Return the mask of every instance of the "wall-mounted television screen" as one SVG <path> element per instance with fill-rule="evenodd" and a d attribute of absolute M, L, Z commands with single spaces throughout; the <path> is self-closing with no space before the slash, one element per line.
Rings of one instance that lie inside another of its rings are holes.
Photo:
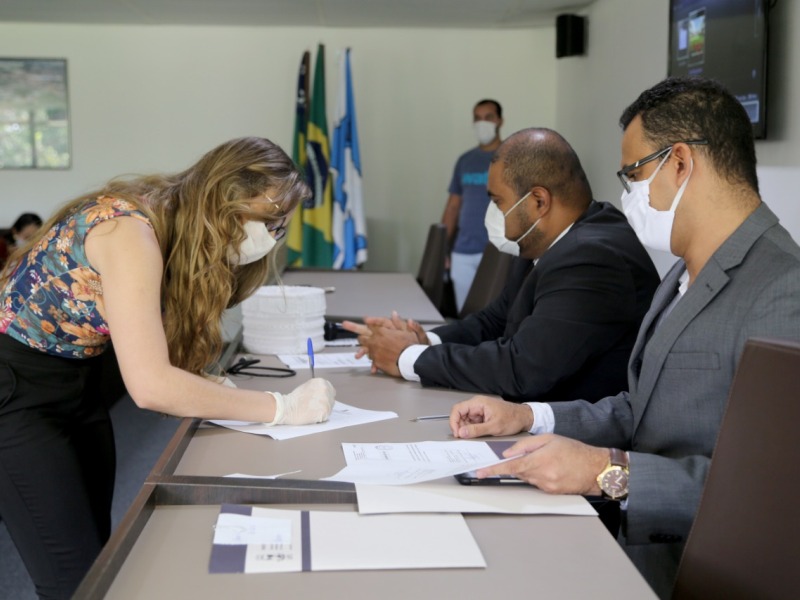
<path fill-rule="evenodd" d="M 740 101 L 750 117 L 755 138 L 766 138 L 767 34 L 767 0 L 670 0 L 670 37 L 668 76 L 700 76 L 717 80 L 728 88 Z"/>

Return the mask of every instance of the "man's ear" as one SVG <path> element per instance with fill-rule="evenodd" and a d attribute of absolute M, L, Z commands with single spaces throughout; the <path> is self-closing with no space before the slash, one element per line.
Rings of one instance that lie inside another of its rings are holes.
<path fill-rule="evenodd" d="M 552 207 L 553 200 L 550 191 L 546 188 L 539 186 L 535 186 L 531 191 L 531 198 L 536 202 L 538 213 L 540 218 L 546 215 Z"/>
<path fill-rule="evenodd" d="M 673 147 L 670 159 L 672 163 L 672 168 L 678 187 L 682 184 L 692 171 L 693 161 L 693 156 L 690 146 L 684 143 L 676 143 Z"/>

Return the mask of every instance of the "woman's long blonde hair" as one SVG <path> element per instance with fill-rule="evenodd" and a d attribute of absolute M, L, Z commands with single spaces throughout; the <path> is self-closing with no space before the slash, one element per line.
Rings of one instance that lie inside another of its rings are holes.
<path fill-rule="evenodd" d="M 263 196 L 269 189 L 276 204 L 274 220 L 278 221 L 311 193 L 300 172 L 281 148 L 264 138 L 246 137 L 229 141 L 209 152 L 188 170 L 172 175 L 155 175 L 113 180 L 100 190 L 82 196 L 61 207 L 25 245 L 12 254 L 0 278 L 0 288 L 4 287 L 19 261 L 54 225 L 79 211 L 85 204 L 103 196 L 125 199 L 141 210 L 151 221 L 164 258 L 164 272 L 161 289 L 163 320 L 172 364 L 193 373 L 201 373 L 216 360 L 222 348 L 221 319 L 224 310 L 239 303 L 267 281 L 271 262 L 268 257 L 247 265 L 235 266 L 229 260 L 231 248 L 237 251 L 246 236 L 242 226 L 247 220 L 256 218 L 248 200 Z"/>

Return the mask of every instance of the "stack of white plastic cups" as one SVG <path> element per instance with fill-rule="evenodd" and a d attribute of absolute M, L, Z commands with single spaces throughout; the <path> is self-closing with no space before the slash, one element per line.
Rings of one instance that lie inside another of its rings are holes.
<path fill-rule="evenodd" d="M 314 351 L 321 351 L 324 347 L 324 317 L 326 310 L 325 291 L 321 288 L 298 286 L 264 286 L 242 303 L 243 325 L 243 345 L 246 352 L 257 354 L 305 354 L 307 350 L 307 340 L 311 338 Z"/>

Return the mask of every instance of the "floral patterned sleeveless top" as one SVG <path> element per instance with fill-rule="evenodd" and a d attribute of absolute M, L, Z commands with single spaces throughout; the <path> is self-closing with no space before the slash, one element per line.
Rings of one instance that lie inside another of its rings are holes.
<path fill-rule="evenodd" d="M 85 240 L 88 233 L 94 226 L 109 219 L 124 216 L 136 217 L 152 227 L 146 216 L 128 201 L 108 197 L 101 197 L 83 206 L 79 211 L 54 225 L 20 262 L 0 295 L 0 333 L 4 333 L 26 345 L 46 353 L 67 358 L 88 358 L 102 353 L 108 345 L 109 331 L 106 321 L 101 277 L 90 265 L 85 253 Z"/>

